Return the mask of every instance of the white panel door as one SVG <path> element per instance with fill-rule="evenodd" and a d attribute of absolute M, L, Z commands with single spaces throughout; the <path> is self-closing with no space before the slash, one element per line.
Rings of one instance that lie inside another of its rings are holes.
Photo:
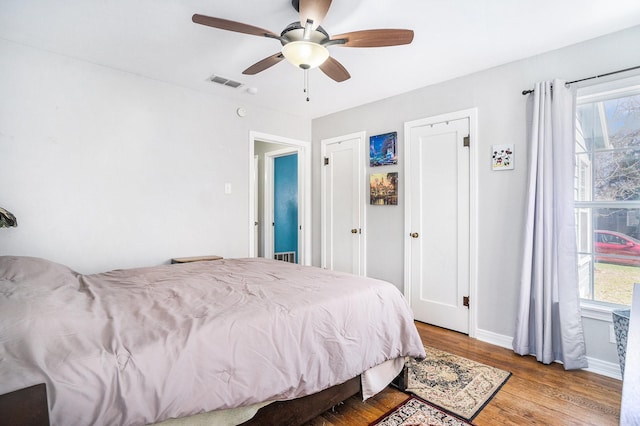
<path fill-rule="evenodd" d="M 361 149 L 363 137 L 350 135 L 343 138 L 339 138 L 323 141 L 322 200 L 322 267 L 333 270 L 347 272 L 359 275 L 364 275 L 364 249 L 362 193 L 363 189 L 362 172 L 362 153 Z"/>
<path fill-rule="evenodd" d="M 465 118 L 411 128 L 406 148 L 408 193 L 408 219 L 410 258 L 408 262 L 409 268 L 412 308 L 417 320 L 465 333 L 469 332 L 469 311 L 463 302 L 463 297 L 469 296 L 469 225 L 470 211 L 469 148 L 464 146 L 464 138 L 469 136 L 469 119 Z"/>

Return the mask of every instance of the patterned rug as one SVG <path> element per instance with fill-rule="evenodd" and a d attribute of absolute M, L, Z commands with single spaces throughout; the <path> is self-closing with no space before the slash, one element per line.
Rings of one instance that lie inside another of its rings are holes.
<path fill-rule="evenodd" d="M 378 426 L 450 426 L 471 425 L 468 422 L 442 411 L 435 407 L 416 397 L 412 396 L 381 418 L 370 424 Z"/>
<path fill-rule="evenodd" d="M 408 381 L 406 391 L 412 393 L 437 406 L 466 420 L 472 420 L 500 389 L 512 373 L 433 348 L 424 346 L 427 356 L 422 362 L 411 359 L 407 365 L 408 371 Z"/>

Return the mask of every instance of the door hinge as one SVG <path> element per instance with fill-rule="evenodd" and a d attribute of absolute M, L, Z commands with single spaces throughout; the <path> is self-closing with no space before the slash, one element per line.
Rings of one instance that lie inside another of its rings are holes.
<path fill-rule="evenodd" d="M 463 306 L 469 308 L 470 304 L 470 301 L 469 296 L 463 296 Z"/>
<path fill-rule="evenodd" d="M 324 157 L 324 163 L 325 167 L 327 165 L 329 165 L 329 157 Z"/>
<path fill-rule="evenodd" d="M 465 147 L 469 147 L 470 145 L 470 136 L 468 135 L 463 138 L 463 146 Z"/>

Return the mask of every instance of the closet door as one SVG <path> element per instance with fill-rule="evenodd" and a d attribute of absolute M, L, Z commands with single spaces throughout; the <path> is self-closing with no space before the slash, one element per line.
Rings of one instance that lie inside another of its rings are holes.
<path fill-rule="evenodd" d="M 335 270 L 361 275 L 365 275 L 365 250 L 363 191 L 364 191 L 362 150 L 364 134 L 361 133 L 322 141 L 323 168 L 322 175 L 322 267 Z"/>
<path fill-rule="evenodd" d="M 469 149 L 467 142 L 469 135 L 469 118 L 430 122 L 410 128 L 406 146 L 406 223 L 408 246 L 405 274 L 409 282 L 411 305 L 417 320 L 465 333 L 469 332 L 469 310 L 467 306 L 469 293 L 470 211 Z"/>

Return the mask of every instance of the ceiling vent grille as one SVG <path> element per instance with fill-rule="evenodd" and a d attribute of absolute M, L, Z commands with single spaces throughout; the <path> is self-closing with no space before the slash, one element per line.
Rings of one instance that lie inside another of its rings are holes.
<path fill-rule="evenodd" d="M 208 79 L 212 82 L 222 85 L 237 89 L 243 85 L 242 83 L 232 80 L 217 75 L 213 75 Z"/>

